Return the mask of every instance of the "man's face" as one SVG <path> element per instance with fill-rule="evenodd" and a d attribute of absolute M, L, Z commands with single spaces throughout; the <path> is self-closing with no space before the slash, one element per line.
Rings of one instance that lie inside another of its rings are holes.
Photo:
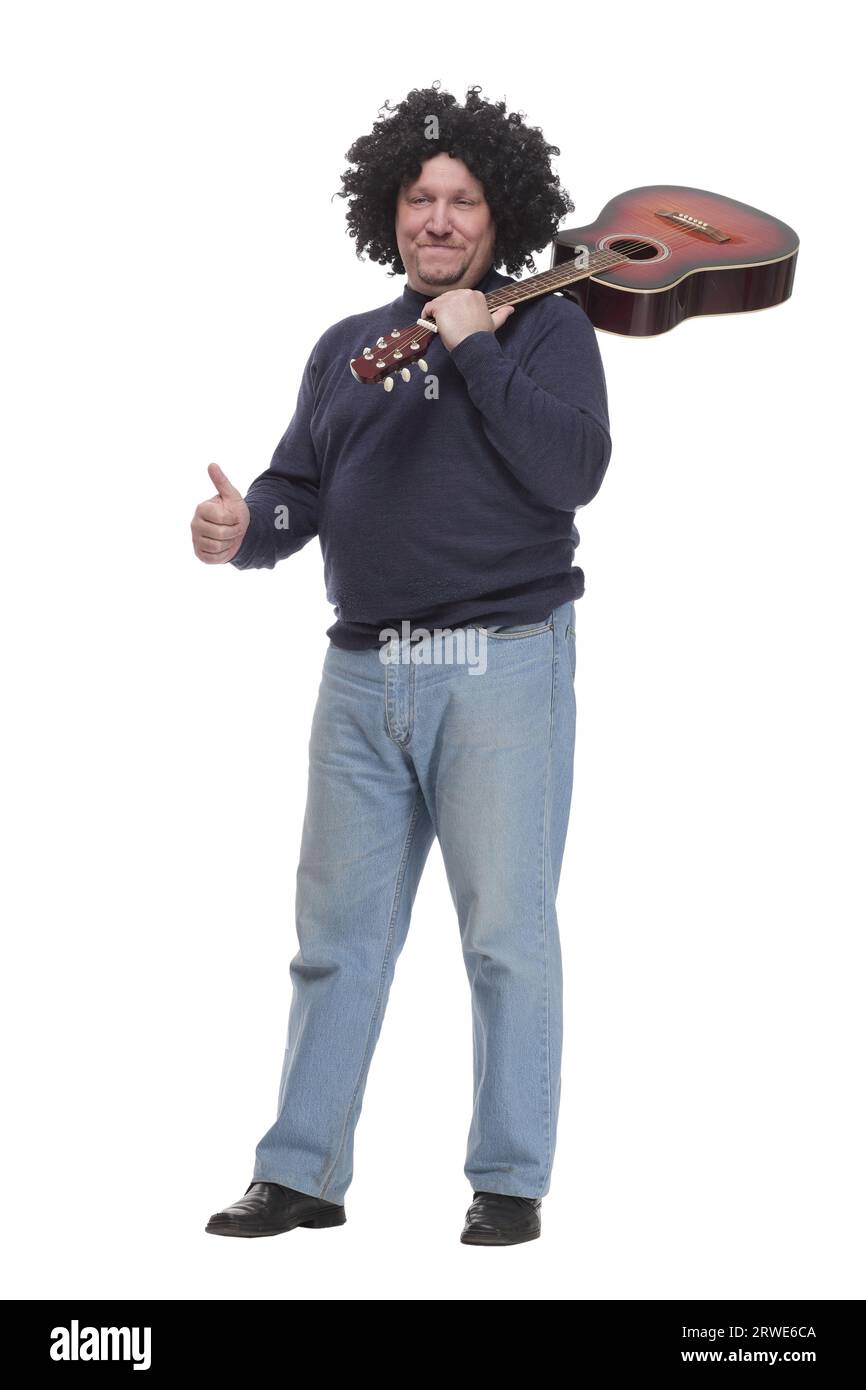
<path fill-rule="evenodd" d="M 431 298 L 449 289 L 472 288 L 484 275 L 492 263 L 495 228 L 482 186 L 462 161 L 442 152 L 424 162 L 418 178 L 398 192 L 395 227 L 398 247 L 411 287 Z"/>

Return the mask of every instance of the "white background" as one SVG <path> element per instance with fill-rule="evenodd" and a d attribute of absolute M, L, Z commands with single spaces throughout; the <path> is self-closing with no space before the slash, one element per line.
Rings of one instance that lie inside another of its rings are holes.
<path fill-rule="evenodd" d="M 859 350 L 860 82 L 839 5 L 823 5 L 820 25 L 796 21 L 788 5 L 547 10 L 275 5 L 239 4 L 19 4 L 4 7 L 0 91 L 4 134 L 3 463 L 5 878 L 3 1232 L 6 1297 L 484 1299 L 863 1298 L 863 479 Z M 665 181 L 711 189 L 773 213 L 798 231 L 801 249 L 792 298 L 770 311 L 692 320 L 653 340 L 600 334 L 615 451 L 600 495 L 577 516 L 587 591 L 578 604 L 575 791 L 558 908 L 567 986 L 560 1137 L 540 1241 L 482 1254 L 458 1242 L 471 1191 L 462 1172 L 471 1106 L 470 996 L 440 854 L 432 849 L 368 1080 L 343 1228 L 244 1242 L 205 1235 L 207 1216 L 244 1194 L 257 1140 L 274 1119 L 289 1003 L 295 873 L 306 786 L 309 728 L 331 621 L 317 541 L 270 573 L 203 566 L 192 553 L 189 523 L 216 460 L 243 491 L 267 463 L 291 416 L 306 355 L 331 322 L 395 297 L 404 283 L 355 255 L 338 189 L 348 147 L 390 103 L 437 79 L 461 101 L 471 83 L 544 130 L 581 227 L 621 190 Z"/>

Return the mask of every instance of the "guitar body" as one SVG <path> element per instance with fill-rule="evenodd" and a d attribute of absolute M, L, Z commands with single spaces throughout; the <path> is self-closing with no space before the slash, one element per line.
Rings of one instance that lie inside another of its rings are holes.
<path fill-rule="evenodd" d="M 652 185 L 631 189 L 608 202 L 594 223 L 560 233 L 554 242 L 551 269 L 573 260 L 576 246 L 585 245 L 591 251 L 618 251 L 628 255 L 628 263 L 600 270 L 563 288 L 560 292 L 576 300 L 599 330 L 640 337 L 662 334 L 691 316 L 748 311 L 775 306 L 791 296 L 799 243 L 793 228 L 756 208 L 708 191 L 679 185 Z"/>

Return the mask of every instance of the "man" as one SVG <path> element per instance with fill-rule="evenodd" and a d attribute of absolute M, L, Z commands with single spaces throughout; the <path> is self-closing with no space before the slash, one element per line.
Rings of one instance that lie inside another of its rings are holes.
<path fill-rule="evenodd" d="M 575 721 L 575 600 L 583 593 L 583 572 L 571 564 L 578 538 L 573 513 L 598 493 L 611 453 L 604 374 L 592 325 L 578 304 L 555 295 L 489 312 L 484 295 L 513 281 L 494 267 L 521 268 L 529 251 L 548 244 L 569 201 L 552 173 L 543 137 L 470 91 L 464 108 L 435 87 L 415 92 L 348 152 L 359 168 L 342 176 L 357 243 L 407 276 L 397 301 L 337 322 L 320 337 L 307 362 L 294 416 L 267 469 L 243 497 L 215 464 L 208 469 L 218 494 L 197 508 L 192 524 L 195 552 L 203 562 L 270 568 L 319 535 L 328 597 L 336 607 L 311 734 L 308 794 L 297 877 L 296 920 L 299 948 L 290 965 L 293 990 L 276 1119 L 256 1146 L 253 1177 L 243 1197 L 207 1222 L 210 1233 L 251 1237 L 342 1224 L 364 1087 L 417 888 L 434 835 L 439 841 L 457 915 L 473 1006 L 474 1104 L 464 1171 L 474 1191 L 460 1239 L 467 1244 L 512 1244 L 539 1236 L 541 1200 L 549 1189 L 559 1108 L 562 1035 L 561 958 L 555 904 L 571 800 Z M 423 316 L 437 324 L 423 367 L 388 394 L 354 380 L 347 363 L 367 345 Z M 464 658 L 472 638 L 485 646 L 483 667 Z"/>

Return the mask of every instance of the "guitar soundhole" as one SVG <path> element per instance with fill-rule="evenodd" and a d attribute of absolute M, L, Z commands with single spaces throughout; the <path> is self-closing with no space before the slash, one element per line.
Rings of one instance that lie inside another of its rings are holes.
<path fill-rule="evenodd" d="M 635 238 L 625 238 L 621 237 L 607 243 L 609 249 L 627 256 L 630 260 L 643 261 L 657 258 L 660 254 L 659 248 L 651 243 Z"/>

